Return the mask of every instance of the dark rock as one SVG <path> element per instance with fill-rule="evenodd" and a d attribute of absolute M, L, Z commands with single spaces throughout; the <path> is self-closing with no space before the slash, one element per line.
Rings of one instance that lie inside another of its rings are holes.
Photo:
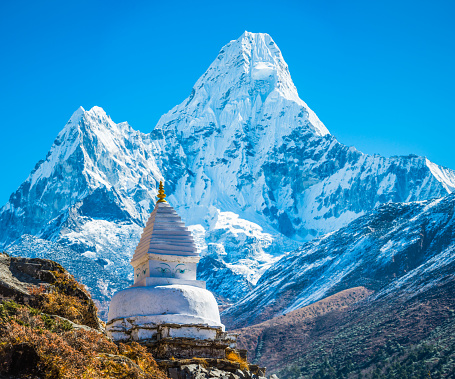
<path fill-rule="evenodd" d="M 180 360 L 157 361 L 160 367 L 167 372 L 169 378 L 174 379 L 257 379 L 265 379 L 264 375 L 265 369 L 253 365 L 254 373 L 247 370 L 241 370 L 239 363 L 226 360 L 227 359 L 204 359 L 205 363 L 201 364 L 195 357 L 194 359 Z M 272 379 L 278 379 L 276 376 Z"/>
<path fill-rule="evenodd" d="M 39 374 L 38 365 L 40 360 L 39 356 L 33 347 L 27 344 L 22 343 L 21 343 L 12 346 L 3 357 L 4 362 L 9 367 L 6 371 L 7 374 L 16 377 L 24 375 L 27 375 L 27 377 L 34 376 Z"/>

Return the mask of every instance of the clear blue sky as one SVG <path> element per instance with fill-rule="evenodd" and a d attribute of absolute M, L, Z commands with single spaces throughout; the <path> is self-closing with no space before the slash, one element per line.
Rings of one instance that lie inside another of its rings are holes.
<path fill-rule="evenodd" d="M 245 31 L 269 33 L 281 49 L 301 98 L 314 110 L 330 131 L 343 143 L 355 146 L 365 153 L 379 153 L 385 156 L 414 153 L 425 156 L 437 163 L 455 169 L 455 115 L 453 111 L 455 99 L 455 1 L 383 1 L 285 1 L 159 1 L 88 1 L 5 1 L 0 2 L 0 163 L 0 205 L 4 204 L 33 168 L 37 161 L 44 158 L 54 139 L 74 111 L 81 105 L 87 109 L 95 105 L 102 106 L 115 122 L 128 121 L 135 129 L 150 132 L 161 115 L 186 98 L 196 80 L 203 74 L 224 44 L 239 37 Z"/>

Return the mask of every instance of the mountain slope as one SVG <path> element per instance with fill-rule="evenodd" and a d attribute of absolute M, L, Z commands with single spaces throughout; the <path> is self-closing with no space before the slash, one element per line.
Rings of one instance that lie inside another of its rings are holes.
<path fill-rule="evenodd" d="M 253 287 L 264 272 L 286 252 L 296 249 L 301 242 L 343 226 L 382 203 L 393 201 L 412 201 L 444 196 L 455 188 L 455 173 L 416 156 L 386 158 L 366 155 L 339 143 L 299 97 L 281 52 L 269 35 L 245 32 L 240 38 L 227 44 L 194 87 L 189 97 L 162 117 L 151 134 L 144 134 L 134 130 L 126 123 L 115 124 L 100 107 L 95 107 L 88 111 L 78 109 L 55 140 L 45 160 L 38 162 L 31 174 L 0 211 L 0 248 L 11 248 L 21 243 L 20 236 L 27 234 L 71 249 L 72 254 L 92 259 L 99 267 L 112 275 L 112 288 L 116 288 L 120 278 L 131 278 L 129 261 L 145 221 L 154 205 L 157 182 L 164 179 L 169 201 L 189 226 L 203 255 L 210 256 L 206 268 L 219 267 L 223 275 L 213 275 L 208 271 L 199 275 L 208 279 L 208 287 L 229 300 L 237 300 Z M 90 280 L 85 284 L 100 291 L 105 288 Z"/>
<path fill-rule="evenodd" d="M 126 123 L 115 124 L 99 106 L 87 111 L 79 108 L 60 132 L 46 158 L 38 163 L 27 179 L 11 197 L 0 213 L 0 238 L 2 245 L 18 255 L 38 256 L 43 249 L 41 240 L 50 240 L 58 245 L 48 246 L 50 255 L 60 256 L 59 250 L 66 247 L 71 249 L 66 252 L 80 265 L 74 265 L 73 273 L 88 285 L 97 300 L 101 302 L 108 301 L 120 284 L 125 285 L 130 276 L 129 259 L 140 235 L 142 227 L 154 202 L 156 179 L 160 174 L 153 157 L 150 139 L 147 135 L 135 131 Z M 98 273 L 99 277 L 80 276 L 85 270 L 83 262 L 87 262 L 87 258 L 94 260 L 94 272 Z M 25 243 L 19 238 L 24 234 L 37 236 L 39 240 L 29 239 Z"/>
<path fill-rule="evenodd" d="M 315 327 L 318 319 L 332 312 L 337 312 L 346 310 L 351 305 L 359 302 L 368 297 L 373 292 L 361 287 L 345 290 L 307 306 L 255 325 L 235 330 L 238 335 L 238 348 L 247 349 L 249 359 L 256 364 L 260 362 L 262 364 L 267 363 L 268 370 L 275 370 L 281 366 L 288 357 L 297 355 L 301 350 L 303 344 L 311 338 L 310 334 Z"/>
<path fill-rule="evenodd" d="M 86 112 L 81 108 L 75 112 L 64 128 L 57 137 L 45 160 L 38 162 L 34 170 L 2 209 L 0 221 L 0 238 L 3 244 L 8 244 L 25 233 L 50 237 L 60 233 L 63 226 L 76 216 L 91 218 L 100 218 L 104 220 L 140 224 L 144 222 L 153 204 L 151 200 L 155 193 L 155 178 L 159 176 L 159 172 L 151 152 L 150 141 L 147 136 L 135 131 L 127 123 L 115 124 L 100 107 L 95 107 Z"/>
<path fill-rule="evenodd" d="M 370 297 L 362 301 L 360 300 L 368 291 L 359 287 L 343 291 L 305 307 L 256 325 L 236 330 L 239 335 L 239 347 L 247 348 L 249 358 L 256 364 L 268 363 L 268 372 L 275 373 L 281 378 L 407 378 L 452 378 L 455 374 L 455 281 L 452 279 L 440 285 L 428 287 L 417 295 L 410 298 L 395 296 L 388 298 L 378 298 Z"/>
<path fill-rule="evenodd" d="M 269 35 L 245 32 L 238 40 L 232 41 L 221 50 L 217 58 L 194 86 L 190 97 L 161 118 L 151 135 L 161 147 L 157 160 L 171 188 L 171 199 L 188 222 L 210 228 L 212 206 L 222 212 L 231 211 L 274 232 L 278 231 L 289 237 L 305 240 L 337 229 L 380 203 L 392 201 L 412 201 L 444 196 L 455 188 L 455 176 L 453 171 L 437 167 L 423 158 L 415 156 L 386 158 L 366 155 L 338 143 L 298 95 L 280 51 Z"/>
<path fill-rule="evenodd" d="M 225 323 L 233 327 L 256 323 L 307 305 L 339 291 L 358 286 L 364 286 L 369 289 L 377 291 L 376 298 L 394 298 L 398 296 L 406 299 L 430 288 L 441 285 L 453 279 L 453 271 L 455 267 L 455 194 L 450 194 L 443 198 L 427 201 L 408 203 L 394 203 L 383 205 L 371 213 L 354 221 L 346 227 L 306 244 L 299 249 L 287 255 L 265 272 L 252 292 L 247 296 L 223 313 Z"/>

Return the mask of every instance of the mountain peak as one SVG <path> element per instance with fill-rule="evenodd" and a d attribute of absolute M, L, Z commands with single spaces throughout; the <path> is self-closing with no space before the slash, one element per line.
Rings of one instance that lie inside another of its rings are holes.
<path fill-rule="evenodd" d="M 104 116 L 108 116 L 107 115 L 103 108 L 102 108 L 98 106 L 93 106 L 88 112 L 94 115 Z"/>
<path fill-rule="evenodd" d="M 254 80 L 267 80 L 270 76 L 270 80 L 274 82 L 274 86 L 279 87 L 282 81 L 277 81 L 277 79 L 284 79 L 284 81 L 291 83 L 292 90 L 296 93 L 295 87 L 292 83 L 287 66 L 278 47 L 270 36 L 264 33 L 253 33 L 245 31 L 237 40 L 232 40 L 221 49 L 216 59 L 209 68 L 207 72 L 212 71 L 218 72 L 223 71 L 229 71 L 230 74 L 237 74 L 241 76 L 245 74 L 249 76 Z"/>
<path fill-rule="evenodd" d="M 229 129 L 229 124 L 237 129 L 241 125 L 257 134 L 256 138 L 263 138 L 265 134 L 270 134 L 266 139 L 276 140 L 296 129 L 308 130 L 318 136 L 330 134 L 327 129 L 305 102 L 300 99 L 280 50 L 269 34 L 263 33 L 253 33 L 246 31 L 238 39 L 230 41 L 222 48 L 213 62 L 195 84 L 190 97 L 163 117 L 155 128 L 157 134 L 162 127 L 176 128 L 178 133 L 191 134 L 194 128 L 207 128 L 206 123 Z M 280 120 L 285 113 L 287 119 L 283 123 L 286 127 L 280 127 L 270 120 Z M 184 119 L 183 114 L 188 122 L 176 122 Z"/>
<path fill-rule="evenodd" d="M 257 46 L 265 45 L 266 46 L 270 46 L 268 49 L 271 47 L 275 46 L 277 50 L 273 49 L 272 54 L 278 53 L 278 55 L 281 55 L 281 53 L 274 41 L 270 35 L 266 33 L 254 33 L 246 31 L 236 40 L 238 41 L 242 41 L 245 43 L 249 43 L 253 44 Z"/>
<path fill-rule="evenodd" d="M 81 106 L 79 106 L 79 107 L 72 115 L 68 121 L 67 124 L 78 124 L 80 120 L 84 114 L 85 113 L 85 109 Z"/>
<path fill-rule="evenodd" d="M 192 229 L 198 247 L 212 257 L 202 267 L 209 282 L 220 296 L 236 298 L 247 292 L 265 270 L 283 253 L 294 249 L 298 242 L 337 229 L 382 203 L 421 200 L 443 196 L 455 188 L 455 174 L 419 158 L 388 158 L 364 155 L 339 143 L 331 136 L 322 137 L 329 132 L 299 97 L 280 51 L 268 34 L 245 32 L 241 37 L 228 43 L 194 87 L 191 96 L 162 117 L 151 135 L 137 132 L 125 123 L 116 124 L 100 107 L 78 109 L 56 139 L 47 156 L 37 164 L 29 177 L 11 197 L 9 203 L 0 210 L 0 248 L 4 248 L 27 233 L 54 241 L 74 250 L 74 260 L 81 256 L 93 259 L 112 273 L 112 283 L 120 283 L 117 275 L 129 276 L 129 260 L 155 201 L 157 183 L 165 178 L 169 202 Z M 109 298 L 104 279 L 100 280 L 96 271 L 87 283 Z M 283 265 L 282 276 L 289 267 L 305 267 L 303 262 L 297 266 Z M 334 251 L 331 246 L 320 253 Z M 385 221 L 396 219 L 392 214 Z M 352 255 L 345 259 L 350 265 Z M 33 255 L 35 249 L 26 249 Z"/>
<path fill-rule="evenodd" d="M 67 124 L 73 124 L 77 125 L 83 116 L 86 114 L 97 117 L 108 117 L 104 109 L 98 106 L 93 106 L 90 110 L 86 111 L 82 106 L 79 106 L 79 107 L 72 115 Z"/>

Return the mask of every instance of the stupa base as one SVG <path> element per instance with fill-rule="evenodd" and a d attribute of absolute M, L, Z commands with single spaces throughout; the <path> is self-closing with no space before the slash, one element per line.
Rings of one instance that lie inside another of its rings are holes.
<path fill-rule="evenodd" d="M 156 324 L 135 324 L 133 318 L 115 320 L 107 324 L 107 331 L 109 336 L 116 342 L 137 342 L 148 347 L 151 352 L 156 359 L 164 360 L 173 358 L 180 359 L 188 359 L 193 357 L 223 359 L 227 348 L 235 348 L 237 335 L 224 332 L 221 327 L 212 327 L 205 324 L 174 324 L 170 323 Z"/>
<path fill-rule="evenodd" d="M 214 340 L 199 340 L 187 338 L 165 338 L 158 341 L 150 342 L 145 344 L 156 360 L 183 359 L 190 359 L 196 357 L 201 358 L 224 359 L 226 358 L 226 349 L 232 345 L 231 340 L 224 340 L 220 339 Z"/>

